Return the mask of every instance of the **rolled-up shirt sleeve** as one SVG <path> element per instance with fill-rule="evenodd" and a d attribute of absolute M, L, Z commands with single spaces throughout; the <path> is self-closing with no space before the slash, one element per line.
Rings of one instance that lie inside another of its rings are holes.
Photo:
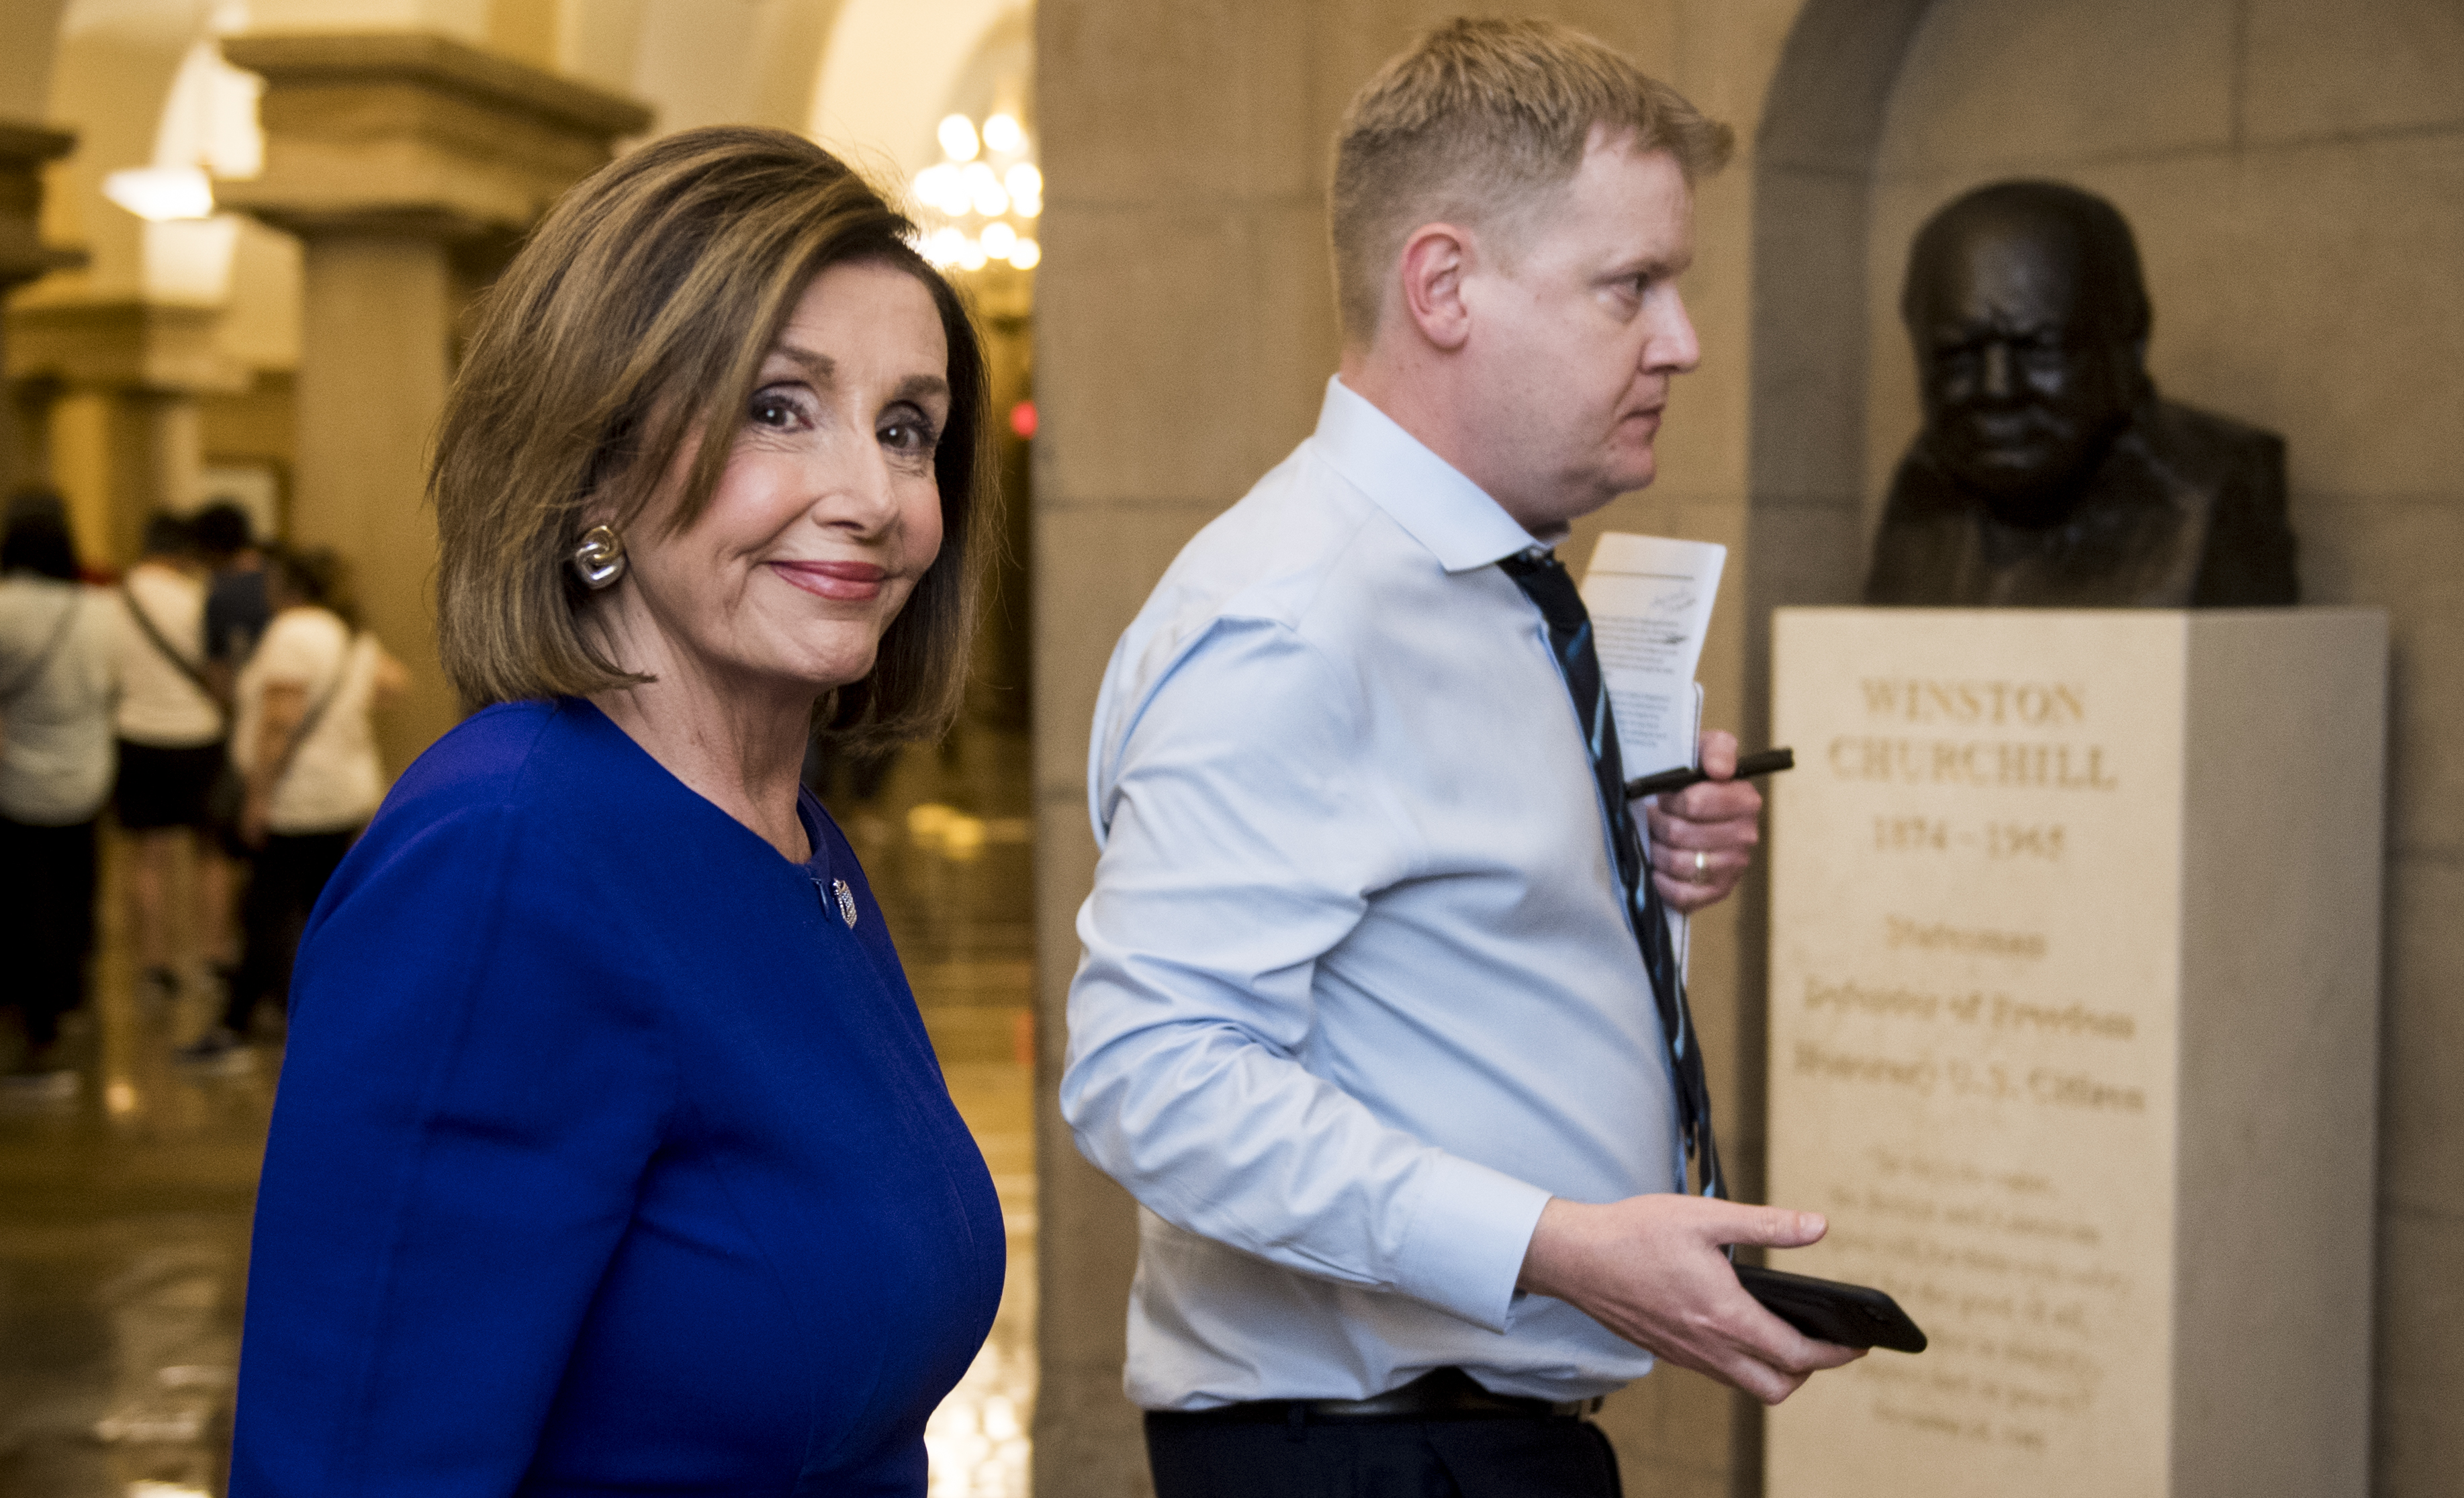
<path fill-rule="evenodd" d="M 1341 666 L 1281 622 L 1218 617 L 1137 703 L 1108 703 L 1098 721 L 1097 819 L 1102 849 L 1094 889 L 1077 919 L 1085 954 L 1068 1000 L 1070 1042 L 1060 1104 L 1083 1153 L 1166 1222 L 1294 1270 L 1411 1297 L 1494 1332 L 1509 1326 L 1520 1267 L 1548 1192 L 1396 1129 L 1308 1061 L 1320 962 L 1359 925 L 1375 893 L 1413 872 L 1411 824 L 1365 768 L 1362 710 Z"/>

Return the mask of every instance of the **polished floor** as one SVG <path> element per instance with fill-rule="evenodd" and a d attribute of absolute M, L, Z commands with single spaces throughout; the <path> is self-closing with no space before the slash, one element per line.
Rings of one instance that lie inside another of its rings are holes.
<path fill-rule="evenodd" d="M 260 1044 L 257 1068 L 241 1075 L 201 1076 L 169 1064 L 169 1047 L 206 1026 L 211 1002 L 196 983 L 169 1003 L 140 999 L 118 901 L 119 848 L 107 845 L 95 1002 L 77 1036 L 84 1059 L 79 1096 L 69 1101 L 0 1098 L 0 1498 L 187 1498 L 222 1492 L 251 1206 L 279 1053 L 277 1042 Z M 1031 1139 L 1031 918 L 1027 751 L 1023 735 L 970 729 L 945 748 L 907 750 L 863 800 L 850 785 L 827 798 L 864 861 L 890 921 L 956 1100 L 982 1147 L 1001 1195 L 1010 1245 L 1009 1281 L 991 1340 L 928 1428 L 934 1498 L 1024 1495 L 1036 1373 L 1034 1353 L 1036 1187 Z"/>

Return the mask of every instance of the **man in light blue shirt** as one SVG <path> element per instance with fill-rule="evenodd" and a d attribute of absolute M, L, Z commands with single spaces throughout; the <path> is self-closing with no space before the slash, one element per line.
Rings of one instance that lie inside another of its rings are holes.
<path fill-rule="evenodd" d="M 1353 103 L 1339 141 L 1332 218 L 1347 349 L 1313 435 L 1183 551 L 1116 648 L 1096 711 L 1089 779 L 1102 861 L 1083 912 L 1062 1106 L 1083 1151 L 1142 1201 L 1142 1242 L 1130 1311 L 1128 1393 L 1145 1410 L 1158 1494 L 1339 1489 L 1610 1494 L 1614 1461 L 1581 1408 L 1667 1356 L 1772 1401 L 1852 1353 L 1796 1333 L 1740 1289 L 1721 1245 L 1804 1245 L 1822 1234 L 1818 1216 L 1688 1196 L 1670 1047 L 1617 864 L 1619 831 L 1535 593 L 1501 567 L 1561 540 L 1571 520 L 1647 483 L 1669 384 L 1699 353 L 1674 282 L 1691 257 L 1691 179 L 1726 155 L 1727 133 L 1596 42 L 1543 22 L 1452 22 L 1391 62 Z M 1651 818 L 1651 881 L 1681 911 L 1724 895 L 1747 865 L 1760 798 L 1730 782 L 1699 787 Z M 1705 761 L 1727 774 L 1734 741 L 1711 735 Z"/>

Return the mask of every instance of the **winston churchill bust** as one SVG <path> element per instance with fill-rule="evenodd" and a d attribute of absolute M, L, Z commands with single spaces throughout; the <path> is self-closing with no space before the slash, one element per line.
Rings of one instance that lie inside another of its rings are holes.
<path fill-rule="evenodd" d="M 2297 603 L 2294 539 L 2286 520 L 2284 441 L 2274 433 L 2160 398 L 2145 363 L 2152 317 L 2128 223 L 2103 198 L 2054 182 L 2004 182 L 1973 190 L 1941 209 L 1917 235 L 1902 302 L 1917 363 L 1925 425 L 1895 475 L 1864 590 L 1867 604 L 1950 606 L 2249 606 Z"/>

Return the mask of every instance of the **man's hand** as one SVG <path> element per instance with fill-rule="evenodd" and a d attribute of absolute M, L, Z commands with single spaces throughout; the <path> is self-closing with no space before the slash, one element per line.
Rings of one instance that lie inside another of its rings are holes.
<path fill-rule="evenodd" d="M 1731 734 L 1713 730 L 1701 736 L 1700 750 L 1703 768 L 1714 778 L 1672 796 L 1657 797 L 1645 804 L 1654 879 L 1662 897 L 1676 911 L 1691 914 L 1730 894 L 1751 862 L 1751 850 L 1758 843 L 1762 796 L 1750 782 L 1733 781 L 1739 745 Z"/>
<path fill-rule="evenodd" d="M 1677 1365 L 1697 1370 L 1775 1406 L 1815 1371 L 1844 1365 L 1864 1352 L 1809 1338 L 1766 1311 L 1745 1291 L 1720 1247 L 1732 1244 L 1793 1248 L 1820 1240 L 1827 1226 L 1818 1214 L 1679 1195 L 1646 1195 L 1599 1206 L 1552 1199 L 1543 1208 L 1517 1288 L 1569 1302 L 1624 1338 Z"/>

